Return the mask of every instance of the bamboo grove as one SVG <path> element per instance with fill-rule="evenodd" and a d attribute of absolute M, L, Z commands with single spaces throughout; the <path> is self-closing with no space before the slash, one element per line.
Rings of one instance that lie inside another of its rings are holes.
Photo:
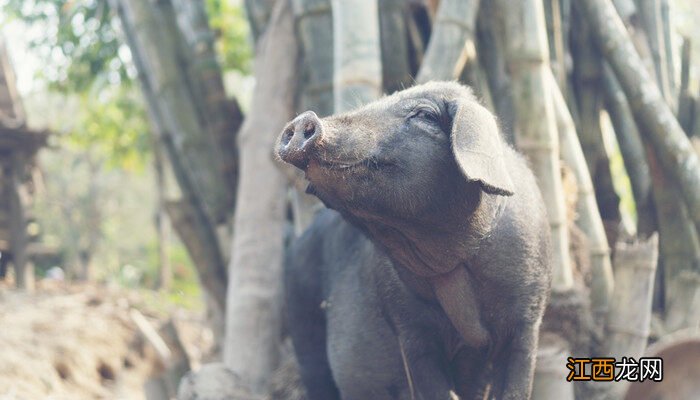
<path fill-rule="evenodd" d="M 255 395 L 264 396 L 281 357 L 281 262 L 288 225 L 298 234 L 307 225 L 318 204 L 300 190 L 298 175 L 274 162 L 271 148 L 285 121 L 297 113 L 311 108 L 321 116 L 343 111 L 418 82 L 433 80 L 459 80 L 471 86 L 485 105 L 496 114 L 505 137 L 528 158 L 544 195 L 555 249 L 555 270 L 550 306 L 545 316 L 540 363 L 563 363 L 562 354 L 642 356 L 649 340 L 698 324 L 700 317 L 700 161 L 691 141 L 700 139 L 700 100 L 690 90 L 690 44 L 683 43 L 680 66 L 675 61 L 668 0 L 348 0 L 245 0 L 254 42 L 256 89 L 245 119 L 236 103 L 226 98 L 202 1 L 180 0 L 110 0 L 139 73 L 158 147 L 175 177 L 181 198 L 165 200 L 163 206 L 195 263 L 218 327 L 225 363 Z M 563 399 L 622 396 L 624 386 L 568 385 L 560 378 L 537 372 L 534 397 Z M 636 225 L 625 224 L 620 208 L 620 194 L 611 169 L 610 139 L 618 144 L 636 210 Z"/>

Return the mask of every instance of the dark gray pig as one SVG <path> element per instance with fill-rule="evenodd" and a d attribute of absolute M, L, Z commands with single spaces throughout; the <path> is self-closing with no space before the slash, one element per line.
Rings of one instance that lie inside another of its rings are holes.
<path fill-rule="evenodd" d="M 293 244 L 287 256 L 285 281 L 289 328 L 310 400 L 450 399 L 452 390 L 462 398 L 528 399 L 531 391 L 539 328 L 552 277 L 549 226 L 538 186 L 524 159 L 503 142 L 493 116 L 477 102 L 469 89 L 456 83 L 434 82 L 404 90 L 349 113 L 320 119 L 310 110 L 298 116 L 283 130 L 278 147 L 279 158 L 305 171 L 309 190 L 334 211 L 321 211 L 309 230 Z"/>

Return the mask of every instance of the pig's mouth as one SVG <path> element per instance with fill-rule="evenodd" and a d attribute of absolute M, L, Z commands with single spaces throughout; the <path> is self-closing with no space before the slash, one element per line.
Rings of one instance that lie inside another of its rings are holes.
<path fill-rule="evenodd" d="M 378 172 L 395 167 L 394 163 L 374 157 L 368 157 L 359 161 L 329 161 L 319 157 L 312 157 L 304 170 L 306 178 L 309 184 L 305 191 L 320 198 L 328 198 L 322 194 L 329 190 L 332 192 L 339 187 L 353 186 L 353 182 L 364 182 L 365 184 L 373 181 L 373 178 Z"/>
<path fill-rule="evenodd" d="M 374 157 L 369 157 L 359 161 L 349 162 L 329 161 L 318 158 L 310 161 L 307 168 L 312 167 L 313 164 L 317 164 L 321 168 L 326 170 L 335 171 L 351 172 L 365 170 L 374 171 L 393 166 L 391 162 Z"/>

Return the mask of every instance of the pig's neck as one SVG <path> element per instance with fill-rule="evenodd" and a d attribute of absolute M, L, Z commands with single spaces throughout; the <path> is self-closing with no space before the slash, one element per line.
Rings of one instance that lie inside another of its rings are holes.
<path fill-rule="evenodd" d="M 419 277 L 431 277 L 449 272 L 458 266 L 466 264 L 477 254 L 480 244 L 489 234 L 500 216 L 505 205 L 506 198 L 477 192 L 471 196 L 467 196 L 431 216 L 420 220 L 404 219 L 371 219 L 364 218 L 358 222 L 364 229 L 372 240 L 386 251 L 388 255 L 399 268 L 403 268 Z"/>

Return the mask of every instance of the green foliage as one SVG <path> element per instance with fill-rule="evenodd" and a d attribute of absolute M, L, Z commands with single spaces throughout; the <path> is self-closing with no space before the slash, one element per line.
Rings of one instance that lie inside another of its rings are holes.
<path fill-rule="evenodd" d="M 40 55 L 44 62 L 44 68 L 39 73 L 39 77 L 49 82 L 53 88 L 66 92 L 87 92 L 95 83 L 99 86 L 130 84 L 136 75 L 128 47 L 122 43 L 118 34 L 118 23 L 106 0 L 0 0 L 0 6 L 6 14 L 39 29 L 34 30 L 30 43 L 31 50 Z M 223 69 L 234 69 L 248 74 L 250 68 L 251 51 L 248 38 L 249 30 L 242 6 L 236 6 L 225 0 L 206 0 L 211 27 L 217 33 L 217 51 L 220 56 Z"/>
<path fill-rule="evenodd" d="M 7 15 L 20 19 L 29 25 L 44 28 L 36 30 L 30 42 L 31 49 L 41 56 L 45 63 L 39 76 L 52 84 L 53 88 L 65 91 L 77 92 L 86 91 L 94 82 L 117 84 L 130 81 L 130 74 L 127 67 L 128 51 L 121 43 L 115 31 L 111 13 L 107 0 L 0 0 L 0 4 Z"/>
<path fill-rule="evenodd" d="M 105 89 L 98 95 L 91 93 L 84 93 L 80 95 L 80 104 L 81 112 L 79 124 L 70 135 L 65 137 L 66 144 L 77 149 L 83 149 L 90 148 L 104 158 L 107 167 L 120 168 L 131 171 L 142 171 L 147 161 L 150 149 L 150 136 L 148 132 L 149 127 L 142 100 L 138 93 L 132 88 L 122 86 Z"/>
<path fill-rule="evenodd" d="M 237 70 L 245 74 L 250 73 L 252 55 L 252 51 L 250 43 L 250 31 L 243 7 L 240 5 L 233 5 L 231 1 L 223 0 L 206 0 L 206 5 L 212 30 L 215 32 L 217 39 L 216 44 L 217 48 L 217 52 L 221 57 L 222 70 Z"/>

